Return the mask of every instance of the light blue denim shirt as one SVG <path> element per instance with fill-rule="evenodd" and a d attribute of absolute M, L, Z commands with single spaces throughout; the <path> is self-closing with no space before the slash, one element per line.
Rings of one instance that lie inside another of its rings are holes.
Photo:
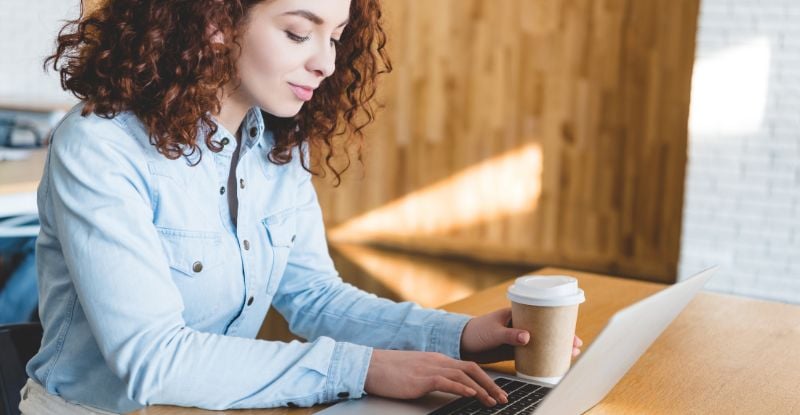
<path fill-rule="evenodd" d="M 41 317 L 45 331 L 40 351 L 27 365 L 27 374 L 51 392 L 67 400 L 119 413 L 156 403 L 213 409 L 300 406 L 362 396 L 372 348 L 437 351 L 458 359 L 461 334 L 469 316 L 422 308 L 411 302 L 396 303 L 362 291 L 342 281 L 329 255 L 321 211 L 310 174 L 300 167 L 299 148 L 293 149 L 293 162 L 279 167 L 265 157 L 275 142 L 257 107 L 250 110 L 243 122 L 241 155 L 235 170 L 239 205 L 237 227 L 231 222 L 226 187 L 236 140 L 221 124 L 214 140 L 229 142 L 220 153 L 211 152 L 199 138 L 200 151 L 188 159 L 199 164 L 191 167 L 185 158 L 170 160 L 156 151 L 139 119 L 127 111 L 109 120 L 92 114 L 81 117 L 81 103 L 67 113 L 55 129 L 37 196 L 41 228 L 36 247 Z M 254 339 L 271 304 L 286 318 L 292 331 L 309 341 L 278 342 Z"/>

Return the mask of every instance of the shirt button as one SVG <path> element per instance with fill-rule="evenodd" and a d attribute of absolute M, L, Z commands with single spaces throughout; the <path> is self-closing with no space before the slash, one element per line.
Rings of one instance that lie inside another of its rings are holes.
<path fill-rule="evenodd" d="M 203 267 L 202 263 L 200 261 L 196 261 L 195 263 L 194 261 L 192 268 L 194 272 L 198 272 L 198 273 L 202 271 Z"/>
<path fill-rule="evenodd" d="M 240 188 L 244 189 L 245 187 L 245 183 L 243 178 L 241 179 L 240 180 Z"/>
<path fill-rule="evenodd" d="M 230 140 L 229 141 L 228 137 L 224 137 L 221 141 L 221 142 L 223 146 L 229 144 Z"/>
<path fill-rule="evenodd" d="M 255 137 L 257 134 L 257 128 L 255 127 L 251 127 L 249 131 L 251 137 Z"/>
<path fill-rule="evenodd" d="M 252 303 L 254 302 L 254 297 L 250 296 L 247 302 L 248 307 L 249 306 L 253 304 Z"/>
<path fill-rule="evenodd" d="M 225 192 L 225 187 L 223 186 L 222 188 L 221 186 L 219 192 L 222 196 Z"/>
<path fill-rule="evenodd" d="M 248 240 L 244 240 L 243 243 L 244 248 L 245 250 L 249 250 L 250 246 L 250 244 Z"/>
<path fill-rule="evenodd" d="M 336 395 L 340 398 L 348 398 L 349 396 L 349 392 L 341 392 Z"/>

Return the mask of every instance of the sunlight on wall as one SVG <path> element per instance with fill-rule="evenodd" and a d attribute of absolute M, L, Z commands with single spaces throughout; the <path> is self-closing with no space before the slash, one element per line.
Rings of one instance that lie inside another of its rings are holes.
<path fill-rule="evenodd" d="M 765 37 L 758 37 L 741 44 L 704 57 L 698 57 L 694 69 L 689 126 L 692 135 L 741 135 L 758 131 L 764 117 L 768 88 L 768 81 L 770 65 L 770 41 Z"/>
<path fill-rule="evenodd" d="M 465 298 L 474 293 L 476 289 L 472 286 L 469 271 L 465 269 L 463 273 L 448 274 L 439 267 L 430 266 L 421 261 L 412 261 L 405 257 L 387 254 L 382 251 L 360 245 L 348 244 L 337 245 L 337 250 L 350 260 L 356 263 L 373 278 L 378 281 L 404 301 L 411 300 L 425 307 L 436 307 Z"/>
<path fill-rule="evenodd" d="M 430 186 L 411 193 L 397 200 L 348 221 L 330 231 L 329 236 L 332 240 L 345 241 L 354 241 L 380 235 L 406 236 L 421 235 L 441 235 L 457 229 L 511 215 L 535 210 L 541 193 L 542 153 L 540 144 L 532 143 L 502 155 L 481 162 Z"/>

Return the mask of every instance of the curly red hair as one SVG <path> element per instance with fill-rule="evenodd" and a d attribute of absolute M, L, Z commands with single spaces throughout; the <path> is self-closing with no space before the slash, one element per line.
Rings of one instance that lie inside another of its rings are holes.
<path fill-rule="evenodd" d="M 106 0 L 87 16 L 66 23 L 59 33 L 56 52 L 43 63 L 60 73 L 61 86 L 86 103 L 81 115 L 93 113 L 108 119 L 123 111 L 132 111 L 148 129 L 150 141 L 160 153 L 171 159 L 193 154 L 198 148 L 196 141 L 201 124 L 206 127 L 205 143 L 213 151 L 221 151 L 221 146 L 210 138 L 218 130 L 209 113 L 220 112 L 219 89 L 236 79 L 236 61 L 239 49 L 238 40 L 251 8 L 264 0 Z M 325 153 L 325 163 L 336 175 L 335 187 L 341 183 L 341 175 L 350 165 L 350 153 L 345 149 L 346 165 L 338 171 L 331 162 L 337 154 L 334 144 L 334 137 L 346 135 L 348 144 L 357 147 L 357 159 L 361 161 L 362 129 L 374 120 L 374 109 L 370 103 L 375 94 L 377 76 L 393 69 L 385 49 L 386 41 L 378 0 L 352 0 L 348 25 L 337 48 L 336 71 L 320 85 L 312 98 L 294 118 L 279 118 L 262 111 L 267 123 L 274 134 L 276 144 L 267 155 L 274 164 L 286 164 L 292 160 L 291 149 L 305 142 Z M 209 27 L 214 27 L 227 39 L 234 39 L 224 44 L 213 41 Z M 300 151 L 302 168 L 315 175 L 321 174 L 310 169 Z"/>

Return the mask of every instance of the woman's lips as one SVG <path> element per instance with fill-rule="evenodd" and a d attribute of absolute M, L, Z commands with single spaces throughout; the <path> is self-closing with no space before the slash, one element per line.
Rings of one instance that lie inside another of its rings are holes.
<path fill-rule="evenodd" d="M 297 85 L 290 83 L 289 85 L 292 91 L 298 99 L 304 101 L 308 101 L 312 99 L 314 88 L 309 87 Z"/>

